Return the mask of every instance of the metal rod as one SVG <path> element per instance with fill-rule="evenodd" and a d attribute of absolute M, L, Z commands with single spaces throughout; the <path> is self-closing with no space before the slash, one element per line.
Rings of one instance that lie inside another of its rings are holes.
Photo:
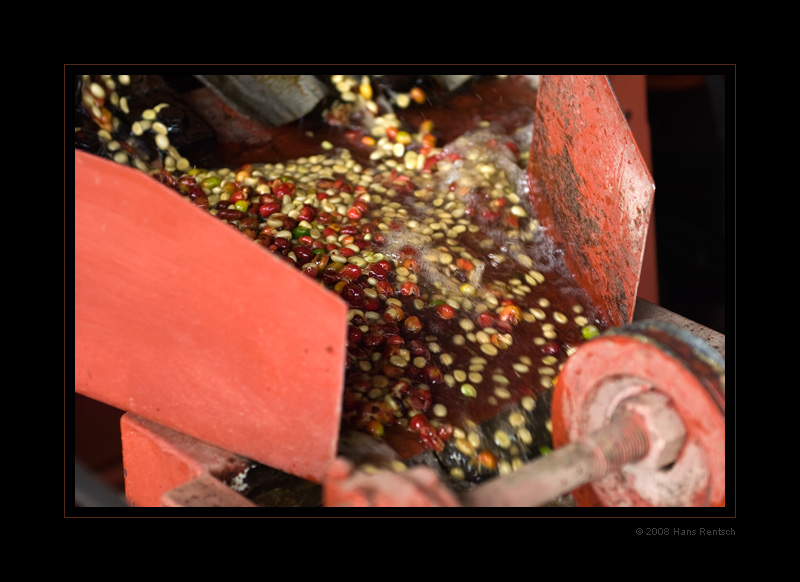
<path fill-rule="evenodd" d="M 601 429 L 550 454 L 535 460 L 515 472 L 484 483 L 464 494 L 462 501 L 466 506 L 485 507 L 531 507 L 540 506 L 553 499 L 568 493 L 581 486 L 596 480 L 625 465 L 643 459 L 648 451 L 649 445 L 647 433 L 630 415 L 611 422 Z"/>

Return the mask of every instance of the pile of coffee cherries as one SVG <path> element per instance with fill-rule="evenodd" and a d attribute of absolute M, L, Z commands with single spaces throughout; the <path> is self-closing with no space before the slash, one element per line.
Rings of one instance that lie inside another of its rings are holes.
<path fill-rule="evenodd" d="M 318 153 L 277 163 L 249 163 L 233 168 L 206 169 L 192 166 L 163 140 L 157 146 L 173 160 L 146 171 L 196 206 L 200 207 L 338 296 L 348 305 L 348 338 L 342 418 L 344 429 L 359 431 L 386 442 L 404 459 L 432 458 L 454 482 L 472 483 L 488 476 L 510 472 L 550 449 L 548 395 L 564 362 L 580 343 L 597 335 L 603 326 L 587 299 L 560 262 L 559 255 L 539 225 L 531 205 L 525 170 L 530 134 L 523 131 L 509 135 L 488 124 L 447 144 L 437 144 L 436 129 L 429 120 L 416 127 L 404 127 L 392 113 L 381 114 L 365 81 L 346 83 L 343 75 L 335 79 L 353 94 L 348 103 L 326 112 L 337 124 L 353 114 L 352 102 L 372 116 L 361 143 L 374 149 L 366 160 L 345 148 L 322 142 Z M 152 110 L 149 128 L 159 128 L 159 110 Z"/>

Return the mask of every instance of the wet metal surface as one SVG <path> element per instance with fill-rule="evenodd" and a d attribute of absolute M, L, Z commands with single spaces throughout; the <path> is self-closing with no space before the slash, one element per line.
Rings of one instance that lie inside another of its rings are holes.
<path fill-rule="evenodd" d="M 565 251 L 565 259 L 583 288 L 589 292 L 595 305 L 606 312 L 609 326 L 624 325 L 632 320 L 654 191 L 654 184 L 618 103 L 605 76 L 543 76 L 538 95 L 530 168 L 531 194 L 541 223 Z"/>

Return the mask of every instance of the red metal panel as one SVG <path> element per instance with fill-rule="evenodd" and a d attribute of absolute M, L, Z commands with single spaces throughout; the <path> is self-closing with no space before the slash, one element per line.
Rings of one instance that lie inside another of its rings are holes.
<path fill-rule="evenodd" d="M 647 84 L 648 75 L 608 75 L 609 81 L 615 93 L 641 153 L 644 161 L 651 173 L 653 173 L 651 137 L 649 122 Z M 654 211 L 650 215 L 648 231 L 637 295 L 638 299 L 643 299 L 656 305 L 660 303 L 657 257 L 657 243 L 656 230 L 657 218 Z"/>
<path fill-rule="evenodd" d="M 335 454 L 339 430 L 346 343 L 346 305 L 342 300 L 211 215 L 194 206 L 144 173 L 76 150 L 75 372 L 76 392 L 298 476 L 319 482 Z"/>
<path fill-rule="evenodd" d="M 530 168 L 531 195 L 541 222 L 548 232 L 564 249 L 568 267 L 612 326 L 624 325 L 632 320 L 654 192 L 654 184 L 606 76 L 543 76 L 538 94 Z"/>
<path fill-rule="evenodd" d="M 189 506 L 198 496 L 205 505 L 253 506 L 219 480 L 241 471 L 247 467 L 248 461 L 233 454 L 127 412 L 120 420 L 124 462 L 126 499 L 132 507 Z"/>

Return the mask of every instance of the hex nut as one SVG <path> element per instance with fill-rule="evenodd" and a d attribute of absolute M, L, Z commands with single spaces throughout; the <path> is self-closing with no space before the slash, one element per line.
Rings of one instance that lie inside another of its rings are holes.
<path fill-rule="evenodd" d="M 669 397 L 654 390 L 650 390 L 622 400 L 613 414 L 634 414 L 648 435 L 649 447 L 647 455 L 635 465 L 654 471 L 660 470 L 675 462 L 679 456 L 686 439 L 686 430 L 680 414 L 675 409 Z"/>

